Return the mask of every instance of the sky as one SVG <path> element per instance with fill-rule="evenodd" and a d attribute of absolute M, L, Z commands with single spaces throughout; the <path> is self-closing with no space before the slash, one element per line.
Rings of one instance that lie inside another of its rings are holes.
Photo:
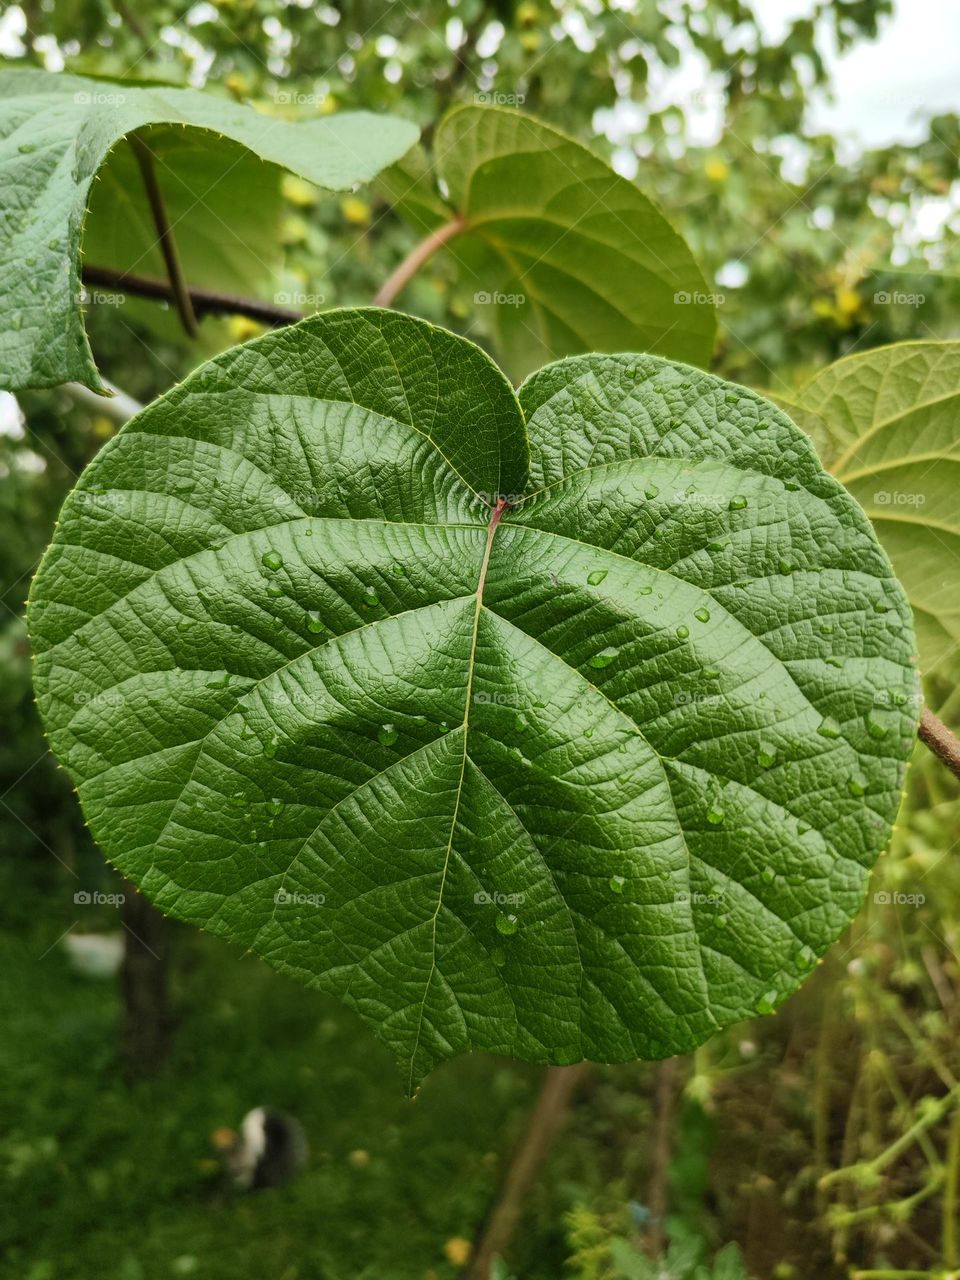
<path fill-rule="evenodd" d="M 860 43 L 838 58 L 835 49 L 826 57 L 834 84 L 832 105 L 821 95 L 816 98 L 809 117 L 811 126 L 846 136 L 861 146 L 881 146 L 894 142 L 913 142 L 922 137 L 922 118 L 948 110 L 960 111 L 960 2 L 956 0 L 897 0 L 893 16 L 884 20 L 878 41 Z M 780 35 L 791 19 L 810 13 L 811 0 L 758 0 L 758 16 L 767 33 Z"/>

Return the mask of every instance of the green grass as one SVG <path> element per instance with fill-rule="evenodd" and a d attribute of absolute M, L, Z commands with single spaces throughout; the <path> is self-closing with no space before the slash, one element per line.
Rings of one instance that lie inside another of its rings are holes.
<path fill-rule="evenodd" d="M 404 1097 L 403 1082 L 389 1055 L 346 1009 L 275 975 L 260 962 L 184 928 L 175 928 L 175 1002 L 181 1019 L 172 1055 L 154 1079 L 127 1086 L 120 1077 L 117 1060 L 118 1001 L 114 982 L 89 980 L 73 973 L 60 946 L 39 958 L 73 918 L 68 907 L 39 918 L 25 911 L 0 941 L 0 1013 L 5 1031 L 0 1046 L 0 1251 L 12 1276 L 28 1280 L 151 1280 L 189 1274 L 208 1280 L 420 1280 L 432 1270 L 438 1280 L 456 1274 L 443 1251 L 450 1236 L 472 1237 L 497 1187 L 502 1157 L 516 1138 L 537 1083 L 538 1071 L 478 1057 L 459 1058 L 432 1075 L 415 1102 Z M 237 1123 L 247 1109 L 262 1103 L 286 1109 L 300 1117 L 313 1148 L 309 1168 L 286 1189 L 242 1195 L 210 1168 L 212 1130 Z M 19 899 L 34 892 L 20 884 Z"/>

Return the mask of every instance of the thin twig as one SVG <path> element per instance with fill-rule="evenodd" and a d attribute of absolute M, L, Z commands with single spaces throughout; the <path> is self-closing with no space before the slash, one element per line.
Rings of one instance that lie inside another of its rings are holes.
<path fill-rule="evenodd" d="M 420 241 L 383 284 L 374 296 L 373 302 L 375 306 L 389 307 L 417 272 L 441 246 L 466 230 L 466 220 L 459 215 L 451 221 L 441 226 Z"/>
<path fill-rule="evenodd" d="M 129 135 L 129 141 L 137 160 L 150 206 L 176 306 L 185 331 L 192 338 L 199 332 L 190 294 L 181 267 L 175 241 L 155 172 L 153 153 L 141 135 L 135 132 Z"/>
<path fill-rule="evenodd" d="M 922 712 L 918 731 L 920 739 L 942 762 L 956 777 L 960 778 L 960 741 L 937 716 L 925 707 Z"/>
<path fill-rule="evenodd" d="M 679 1059 L 671 1058 L 659 1063 L 656 1069 L 654 1132 L 652 1167 L 647 1200 L 651 1218 L 648 1246 L 651 1258 L 658 1259 L 662 1253 L 666 1244 L 665 1223 L 668 1205 L 669 1168 L 672 1150 L 672 1126 Z"/>
<path fill-rule="evenodd" d="M 565 1120 L 575 1091 L 589 1073 L 586 1062 L 562 1067 L 549 1067 L 544 1074 L 540 1094 L 528 1121 L 527 1127 L 507 1172 L 498 1201 L 482 1231 L 476 1252 L 463 1280 L 488 1280 L 494 1259 L 506 1251 L 524 1207 L 527 1196 L 536 1179 L 553 1139 Z"/>
<path fill-rule="evenodd" d="M 194 313 L 199 318 L 209 314 L 233 314 L 242 315 L 275 327 L 295 323 L 304 317 L 301 312 L 257 300 L 205 289 L 190 288 L 190 295 Z M 175 303 L 176 299 L 169 281 L 114 270 L 93 265 L 84 265 L 82 269 L 83 283 L 90 285 L 101 285 L 138 296 Z"/>

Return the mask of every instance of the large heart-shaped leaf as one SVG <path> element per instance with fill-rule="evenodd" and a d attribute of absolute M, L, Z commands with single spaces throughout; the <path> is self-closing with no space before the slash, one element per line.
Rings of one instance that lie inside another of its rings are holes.
<path fill-rule="evenodd" d="M 190 126 L 184 163 L 172 163 L 171 130 L 162 127 L 158 143 L 158 185 L 166 191 L 169 217 L 180 240 L 187 241 L 194 221 L 205 231 L 218 224 L 229 255 L 248 261 L 256 244 L 237 245 L 250 232 L 249 217 L 240 222 L 234 213 L 249 206 L 236 193 L 268 195 L 278 165 L 326 187 L 339 190 L 369 179 L 404 153 L 417 138 L 415 126 L 391 116 L 352 112 L 300 123 L 285 122 L 203 92 L 165 87 L 139 87 L 25 69 L 0 70 L 0 307 L 6 320 L 0 338 L 0 388 L 44 387 L 75 379 L 99 391 L 103 388 L 86 337 L 80 305 L 80 243 L 91 183 L 120 138 L 156 126 Z M 113 228 L 90 227 L 89 242 L 108 251 L 111 260 L 96 265 L 141 273 L 160 262 L 148 207 L 139 182 L 125 188 L 126 202 Z M 132 175 L 116 160 L 108 168 L 108 193 L 117 200 L 116 177 Z M 209 256 L 209 244 L 187 251 L 189 265 Z M 197 146 L 211 156 L 208 166 L 197 162 Z"/>
<path fill-rule="evenodd" d="M 905 588 L 916 618 L 922 672 L 943 675 L 955 664 L 960 635 L 960 441 L 957 423 L 960 410 L 960 342 L 921 341 L 900 343 L 845 358 L 817 374 L 797 395 L 797 420 L 813 436 L 828 467 L 862 503 Z"/>
<path fill-rule="evenodd" d="M 133 420 L 100 453 L 68 500 L 30 596 L 38 698 L 55 750 L 76 781 L 87 820 L 109 858 L 166 911 L 248 946 L 286 973 L 338 995 L 378 1029 L 415 1083 L 439 1059 L 472 1047 L 553 1063 L 663 1056 L 691 1049 L 721 1025 L 775 1007 L 799 982 L 859 907 L 869 869 L 890 831 L 914 728 L 910 610 L 865 517 L 786 417 L 755 393 L 651 356 L 586 356 L 547 366 L 515 393 L 493 364 L 468 341 L 391 311 L 330 312 L 217 357 Z"/>
<path fill-rule="evenodd" d="M 500 108 L 467 106 L 448 113 L 437 130 L 434 147 L 436 177 L 444 186 L 446 201 L 437 196 L 432 175 L 415 153 L 381 180 L 406 218 L 425 234 L 456 215 L 465 220 L 465 230 L 447 246 L 457 257 L 477 303 L 489 316 L 506 366 L 518 379 L 554 357 L 590 351 L 642 350 L 705 366 L 711 358 L 715 329 L 715 307 L 688 246 L 650 199 L 589 150 L 541 122 L 519 112 Z"/>

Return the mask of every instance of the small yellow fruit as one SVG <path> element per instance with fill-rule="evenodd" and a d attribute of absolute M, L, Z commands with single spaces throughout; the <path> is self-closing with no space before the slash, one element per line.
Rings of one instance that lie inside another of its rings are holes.
<path fill-rule="evenodd" d="M 352 225 L 359 226 L 369 225 L 371 218 L 371 210 L 369 204 L 356 196 L 346 196 L 340 202 L 341 211 L 346 221 Z"/>
<path fill-rule="evenodd" d="M 265 326 L 247 317 L 241 316 L 235 316 L 230 319 L 228 327 L 229 333 L 233 342 L 242 342 L 259 335 L 265 331 Z"/>
<path fill-rule="evenodd" d="M 317 190 L 314 185 L 293 174 L 285 174 L 282 180 L 282 194 L 288 202 L 300 208 L 312 207 L 317 201 Z"/>
<path fill-rule="evenodd" d="M 471 1242 L 463 1237 L 452 1237 L 444 1244 L 444 1252 L 448 1260 L 455 1266 L 464 1266 L 469 1259 L 472 1249 Z"/>

